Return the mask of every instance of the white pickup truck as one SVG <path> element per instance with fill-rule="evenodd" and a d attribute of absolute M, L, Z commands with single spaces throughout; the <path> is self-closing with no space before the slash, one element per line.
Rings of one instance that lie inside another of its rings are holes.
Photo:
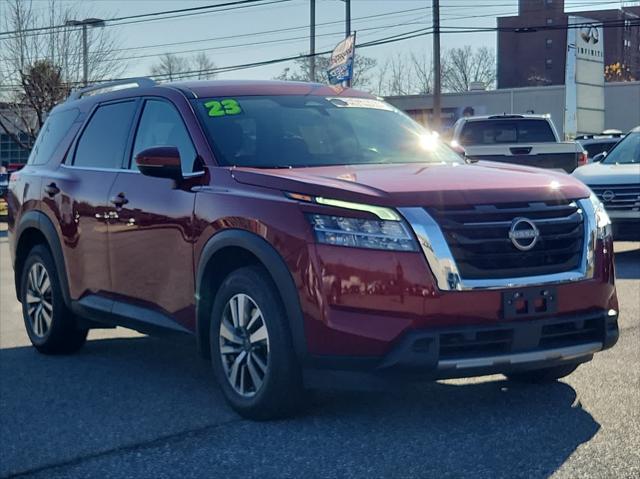
<path fill-rule="evenodd" d="M 561 142 L 551 119 L 546 115 L 495 115 L 460 118 L 454 126 L 451 146 L 470 159 L 512 163 L 543 168 L 563 170 L 570 174 L 579 166 L 587 163 L 587 155 L 582 146 L 575 142 Z"/>

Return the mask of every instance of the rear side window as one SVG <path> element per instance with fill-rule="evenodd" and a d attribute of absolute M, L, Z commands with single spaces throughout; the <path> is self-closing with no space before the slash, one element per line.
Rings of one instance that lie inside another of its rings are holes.
<path fill-rule="evenodd" d="M 117 169 L 121 168 L 127 141 L 136 107 L 136 101 L 129 101 L 104 105 L 99 107 L 92 116 L 79 141 L 76 150 L 73 166 Z"/>
<path fill-rule="evenodd" d="M 196 152 L 186 128 L 178 111 L 170 104 L 164 101 L 154 100 L 148 100 L 145 105 L 136 136 L 131 163 L 131 169 L 137 169 L 134 159 L 137 154 L 145 149 L 156 146 L 173 146 L 178 148 L 181 159 L 183 173 L 193 173 Z"/>
<path fill-rule="evenodd" d="M 505 120 L 468 121 L 462 130 L 460 143 L 463 145 L 485 145 L 507 143 L 525 143 L 548 142 L 555 142 L 556 138 L 549 124 L 546 120 Z"/>
<path fill-rule="evenodd" d="M 592 158 L 597 155 L 603 152 L 608 152 L 615 144 L 615 142 L 604 142 L 602 143 L 594 143 L 582 145 L 587 151 L 590 158 Z"/>
<path fill-rule="evenodd" d="M 54 113 L 50 115 L 42 127 L 39 133 L 36 141 L 32 149 L 28 160 L 28 164 L 35 165 L 41 165 L 47 163 L 57 148 L 64 137 L 69 131 L 72 125 L 80 113 L 77 109 L 71 109 Z"/>

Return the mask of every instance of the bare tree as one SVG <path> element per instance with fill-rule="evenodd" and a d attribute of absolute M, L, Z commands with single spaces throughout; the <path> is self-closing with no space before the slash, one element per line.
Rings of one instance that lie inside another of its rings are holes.
<path fill-rule="evenodd" d="M 454 48 L 446 51 L 442 62 L 443 66 L 442 83 L 445 90 L 456 92 L 464 92 L 469 91 L 471 84 L 475 82 L 480 82 L 486 87 L 492 87 L 496 78 L 496 66 L 495 53 L 491 49 L 484 47 L 478 49 L 474 51 L 471 46 L 466 46 L 462 48 Z"/>
<path fill-rule="evenodd" d="M 211 71 L 216 68 L 216 64 L 212 61 L 206 53 L 200 52 L 193 58 L 192 63 L 193 70 L 198 72 L 196 78 L 200 80 L 212 79 L 217 75 Z"/>
<path fill-rule="evenodd" d="M 42 4 L 38 2 L 38 9 L 33 9 L 33 0 L 5 0 L 4 5 L 4 13 L 2 21 L 2 29 L 7 32 L 16 32 L 2 37 L 0 45 L 0 62 L 4 80 L 18 84 L 20 73 L 40 60 L 45 60 L 58 67 L 64 83 L 79 84 L 82 79 L 83 61 L 82 30 L 79 26 L 64 26 L 68 21 L 80 19 L 88 16 L 86 12 L 74 6 L 59 3 L 55 0 L 49 0 L 48 6 L 42 10 Z M 110 77 L 117 77 L 125 71 L 127 65 L 121 60 L 122 56 L 118 41 L 110 28 L 90 28 L 87 36 L 89 81 L 98 81 Z M 41 27 L 51 27 L 47 30 L 39 31 L 29 31 Z"/>
<path fill-rule="evenodd" d="M 6 105 L 0 113 L 0 129 L 10 136 L 15 143 L 26 149 L 30 149 L 39 131 L 46 119 L 48 112 L 57 104 L 64 100 L 68 94 L 68 86 L 62 82 L 61 70 L 46 60 L 37 60 L 35 64 L 22 73 L 20 79 L 23 92 L 18 95 L 13 103 Z M 23 132 L 28 137 L 27 142 L 23 140 L 18 132 Z"/>
<path fill-rule="evenodd" d="M 405 95 L 414 93 L 416 89 L 415 80 L 411 58 L 398 53 L 386 60 L 382 68 L 377 72 L 376 81 L 377 89 L 376 93 L 380 95 Z"/>
<path fill-rule="evenodd" d="M 151 68 L 150 72 L 151 76 L 161 76 L 163 81 L 171 81 L 187 77 L 199 79 L 210 79 L 216 76 L 215 72 L 211 72 L 216 66 L 214 62 L 203 52 L 202 52 L 191 58 L 170 53 L 165 53 L 161 55 L 159 59 Z"/>
<path fill-rule="evenodd" d="M 415 76 L 415 82 L 417 86 L 417 94 L 431 94 L 433 91 L 433 63 L 423 51 L 421 55 L 411 54 L 411 59 L 413 66 L 413 72 Z"/>
<path fill-rule="evenodd" d="M 171 53 L 166 53 L 161 55 L 157 63 L 152 66 L 150 71 L 152 76 L 162 76 L 164 80 L 172 81 L 178 79 L 179 75 L 182 75 L 190 70 L 190 65 L 188 59 Z"/>
<path fill-rule="evenodd" d="M 354 69 L 352 82 L 352 86 L 362 88 L 366 88 L 370 87 L 373 79 L 373 71 L 377 65 L 377 61 L 371 57 L 355 54 Z M 293 60 L 294 68 L 287 67 L 283 71 L 276 79 L 290 81 L 309 81 L 310 77 L 310 64 L 308 58 L 305 57 Z M 318 82 L 327 82 L 327 78 L 326 74 L 329 64 L 329 57 L 325 56 L 316 56 L 316 74 L 313 81 Z"/>
<path fill-rule="evenodd" d="M 65 98 L 71 86 L 80 84 L 82 78 L 83 52 L 81 30 L 77 27 L 65 25 L 67 21 L 81 19 L 88 15 L 76 7 L 50 0 L 44 9 L 39 1 L 35 10 L 32 0 L 5 0 L 2 4 L 3 13 L 0 19 L 0 28 L 7 33 L 0 38 L 0 100 L 3 104 L 0 114 L 0 129 L 11 135 L 14 140 L 20 140 L 20 136 L 15 134 L 16 130 L 22 131 L 28 139 L 16 142 L 24 147 L 30 148 L 50 109 Z M 108 28 L 91 28 L 88 37 L 88 72 L 90 81 L 98 81 L 107 77 L 121 75 L 127 66 L 122 61 L 117 41 Z M 36 30 L 41 27 L 48 27 L 48 30 Z"/>

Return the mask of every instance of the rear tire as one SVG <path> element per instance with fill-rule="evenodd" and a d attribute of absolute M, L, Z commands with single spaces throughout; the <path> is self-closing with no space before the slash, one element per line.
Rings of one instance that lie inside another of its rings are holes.
<path fill-rule="evenodd" d="M 68 354 L 77 352 L 85 343 L 88 330 L 78 328 L 74 315 L 69 311 L 64 302 L 56 268 L 50 252 L 44 245 L 36 245 L 29 253 L 23 265 L 20 287 L 23 316 L 27 333 L 32 344 L 41 354 Z"/>
<path fill-rule="evenodd" d="M 210 345 L 213 371 L 225 397 L 232 408 L 243 417 L 256 420 L 267 420 L 290 416 L 298 410 L 302 396 L 302 381 L 300 369 L 295 356 L 286 314 L 280 300 L 279 293 L 267 272 L 261 267 L 252 266 L 239 269 L 233 272 L 224 280 L 215 297 L 210 324 Z"/>
<path fill-rule="evenodd" d="M 508 374 L 506 375 L 509 380 L 517 382 L 532 383 L 546 383 L 553 382 L 559 379 L 567 376 L 574 372 L 578 368 L 579 364 L 570 364 L 566 365 L 563 365 L 547 368 L 528 371 Z"/>

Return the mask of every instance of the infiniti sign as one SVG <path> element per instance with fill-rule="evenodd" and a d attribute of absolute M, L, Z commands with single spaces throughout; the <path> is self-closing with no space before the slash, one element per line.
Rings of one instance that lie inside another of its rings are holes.
<path fill-rule="evenodd" d="M 526 218 L 519 217 L 513 220 L 509 232 L 509 237 L 513 245 L 518 249 L 522 251 L 530 251 L 536 244 L 540 235 L 539 230 L 532 221 Z"/>
<path fill-rule="evenodd" d="M 586 26 L 580 29 L 580 35 L 586 43 L 590 43 L 597 44 L 599 41 L 599 32 L 597 27 L 593 25 L 589 26 Z"/>

